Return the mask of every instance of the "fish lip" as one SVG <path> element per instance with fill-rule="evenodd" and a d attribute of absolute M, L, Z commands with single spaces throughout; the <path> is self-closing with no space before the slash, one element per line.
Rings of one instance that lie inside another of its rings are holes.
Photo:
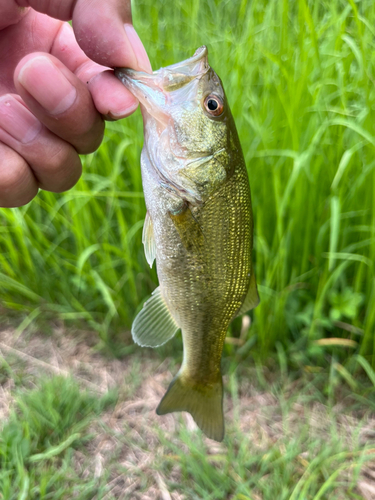
<path fill-rule="evenodd" d="M 162 94 L 163 92 L 158 83 L 158 72 L 154 72 L 151 74 L 142 71 L 138 71 L 128 68 L 115 68 L 115 75 L 136 98 L 141 101 L 142 104 L 147 104 L 143 101 L 148 98 L 148 94 L 156 92 Z"/>
<path fill-rule="evenodd" d="M 176 63 L 165 68 L 160 69 L 166 69 L 172 71 L 176 71 L 176 70 L 180 71 L 186 67 L 192 69 L 199 63 L 203 63 L 203 66 L 208 66 L 207 58 L 208 56 L 208 51 L 207 46 L 203 45 L 196 50 L 192 57 L 180 62 Z M 208 68 L 202 68 L 204 69 L 203 73 L 205 73 Z"/>
<path fill-rule="evenodd" d="M 200 67 L 194 68 L 200 63 L 202 63 L 201 73 L 204 74 L 208 71 L 208 64 L 207 60 L 208 52 L 207 46 L 203 45 L 196 50 L 193 56 L 185 60 L 157 70 L 152 73 L 148 73 L 141 71 L 137 71 L 130 68 L 123 68 L 119 67 L 114 69 L 115 74 L 121 81 L 125 80 L 124 85 L 131 80 L 140 80 L 147 84 L 152 84 L 157 79 L 159 79 L 162 72 L 180 73 L 181 69 L 185 74 L 188 70 L 192 71 L 196 70 L 196 76 L 198 76 Z"/>
<path fill-rule="evenodd" d="M 174 88 L 174 84 L 183 86 L 192 80 L 203 76 L 210 69 L 207 61 L 208 51 L 206 46 L 201 46 L 195 52 L 193 56 L 185 60 L 160 69 L 150 74 L 142 71 L 138 71 L 128 68 L 114 68 L 115 75 L 140 102 L 150 114 L 154 115 L 155 108 L 165 116 L 160 120 L 165 122 L 166 115 L 165 109 L 169 101 L 169 94 Z"/>
<path fill-rule="evenodd" d="M 169 115 L 165 113 L 166 101 L 166 96 L 163 90 L 160 86 L 159 75 L 155 72 L 151 74 L 126 68 L 115 68 L 115 74 L 130 92 L 138 99 L 141 104 L 142 113 L 144 110 L 161 124 L 163 128 L 166 127 L 169 121 Z"/>

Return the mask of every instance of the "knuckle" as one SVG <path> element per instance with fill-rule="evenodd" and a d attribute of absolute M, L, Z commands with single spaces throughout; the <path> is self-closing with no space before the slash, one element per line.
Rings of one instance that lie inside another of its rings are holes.
<path fill-rule="evenodd" d="M 82 172 L 82 167 L 81 162 L 78 155 L 76 155 L 75 158 L 67 159 L 65 167 L 69 172 L 69 173 L 64 180 L 60 185 L 57 192 L 62 192 L 70 189 L 77 183 L 81 176 Z"/>
<path fill-rule="evenodd" d="M 27 204 L 34 198 L 38 191 L 36 184 L 33 180 L 32 175 L 25 161 L 17 155 L 5 154 L 4 160 L 0 166 L 0 206 L 9 208 L 21 206 Z"/>
<path fill-rule="evenodd" d="M 95 121 L 95 122 L 89 131 L 82 135 L 78 140 L 76 145 L 76 149 L 79 154 L 90 154 L 98 149 L 103 139 L 105 127 L 105 121 L 101 119 Z"/>
<path fill-rule="evenodd" d="M 45 186 L 41 186 L 45 189 L 58 193 L 65 191 L 73 187 L 78 181 L 82 172 L 82 168 L 81 161 L 77 153 L 73 147 L 68 147 L 65 145 L 56 149 L 49 159 L 48 168 L 51 174 L 54 174 L 54 183 L 53 187 Z"/>
<path fill-rule="evenodd" d="M 0 198 L 0 206 L 3 206 L 5 208 L 10 208 L 21 207 L 27 204 L 33 200 L 38 193 L 38 186 L 30 185 L 27 190 L 22 193 L 20 193 L 16 196 L 4 199 L 4 205 L 1 205 L 2 201 L 1 195 Z"/>

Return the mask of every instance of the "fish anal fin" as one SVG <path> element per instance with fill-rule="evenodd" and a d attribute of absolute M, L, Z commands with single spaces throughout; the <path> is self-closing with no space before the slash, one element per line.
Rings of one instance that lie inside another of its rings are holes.
<path fill-rule="evenodd" d="M 257 289 L 255 274 L 251 271 L 250 283 L 249 287 L 248 292 L 242 305 L 237 314 L 237 316 L 244 314 L 258 305 L 260 301 Z"/>
<path fill-rule="evenodd" d="M 134 342 L 143 347 L 157 347 L 164 344 L 173 337 L 179 328 L 172 316 L 164 299 L 161 293 L 159 286 L 152 294 L 150 299 L 146 301 L 142 309 L 133 322 L 131 331 Z"/>
<path fill-rule="evenodd" d="M 153 229 L 153 224 L 150 216 L 147 211 L 143 229 L 142 238 L 142 242 L 144 246 L 145 256 L 148 263 L 151 268 L 156 256 L 156 248 Z"/>
<path fill-rule="evenodd" d="M 223 390 L 221 373 L 219 373 L 217 381 L 206 385 L 198 384 L 185 375 L 181 370 L 172 381 L 166 393 L 162 399 L 156 411 L 157 415 L 162 415 L 177 411 L 186 411 L 190 413 L 198 426 L 204 433 L 208 437 L 219 442 L 223 440 L 224 436 L 224 421 L 222 404 L 223 398 Z"/>

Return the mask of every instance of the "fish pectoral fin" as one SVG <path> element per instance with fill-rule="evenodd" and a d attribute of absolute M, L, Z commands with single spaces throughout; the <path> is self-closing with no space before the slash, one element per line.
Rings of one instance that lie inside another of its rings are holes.
<path fill-rule="evenodd" d="M 260 301 L 257 289 L 256 281 L 254 272 L 251 269 L 251 275 L 249 289 L 244 301 L 242 305 L 237 314 L 237 316 L 244 314 L 258 305 Z"/>
<path fill-rule="evenodd" d="M 223 390 L 221 373 L 218 373 L 218 378 L 216 382 L 206 385 L 197 383 L 193 380 L 185 376 L 183 371 L 180 371 L 172 381 L 166 393 L 158 406 L 156 413 L 162 415 L 177 411 L 186 411 L 190 413 L 198 426 L 204 433 L 208 437 L 219 442 L 223 441 L 224 435 L 224 420 L 222 404 L 223 400 Z"/>
<path fill-rule="evenodd" d="M 189 252 L 193 252 L 197 254 L 204 254 L 205 237 L 201 227 L 192 213 L 190 208 L 187 208 L 177 215 L 171 213 L 169 214 L 179 235 L 184 248 Z"/>
<path fill-rule="evenodd" d="M 154 237 L 153 224 L 150 216 L 147 211 L 143 229 L 142 238 L 142 242 L 144 246 L 145 256 L 147 261 L 151 268 L 155 259 L 156 255 L 156 246 Z"/>
<path fill-rule="evenodd" d="M 157 347 L 162 345 L 172 338 L 176 333 L 179 328 L 172 316 L 164 299 L 161 294 L 159 286 L 152 294 L 150 299 L 146 301 L 142 309 L 133 322 L 131 331 L 134 342 L 143 347 Z"/>

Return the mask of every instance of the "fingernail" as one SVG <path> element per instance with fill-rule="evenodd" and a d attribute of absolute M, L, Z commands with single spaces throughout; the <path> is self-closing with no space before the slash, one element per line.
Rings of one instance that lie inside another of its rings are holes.
<path fill-rule="evenodd" d="M 133 104 L 122 109 L 114 111 L 110 110 L 107 116 L 112 119 L 116 120 L 127 117 L 136 111 L 139 105 L 139 103 L 137 102 Z"/>
<path fill-rule="evenodd" d="M 42 124 L 37 119 L 29 110 L 14 97 L 10 95 L 0 97 L 0 127 L 11 136 L 18 141 L 24 144 L 31 142 L 38 135 L 42 128 Z"/>
<path fill-rule="evenodd" d="M 57 115 L 62 113 L 69 109 L 75 101 L 77 93 L 75 88 L 67 79 L 59 69 L 46 57 L 42 56 L 38 56 L 28 61 L 21 69 L 18 76 L 18 81 L 50 115 Z"/>
<path fill-rule="evenodd" d="M 152 68 L 146 51 L 134 27 L 130 24 L 125 24 L 125 31 L 128 38 L 131 44 L 137 59 L 139 69 L 152 74 Z"/>

